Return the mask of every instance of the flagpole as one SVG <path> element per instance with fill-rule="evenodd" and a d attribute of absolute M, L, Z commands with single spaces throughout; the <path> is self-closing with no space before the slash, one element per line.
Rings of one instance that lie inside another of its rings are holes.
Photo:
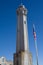
<path fill-rule="evenodd" d="M 37 44 L 37 40 L 35 40 L 35 44 L 36 54 L 37 65 L 38 65 L 38 49 Z"/>
<path fill-rule="evenodd" d="M 38 50 L 37 43 L 36 34 L 35 29 L 35 25 L 33 23 L 33 30 L 34 40 L 35 44 L 36 54 L 36 59 L 37 65 L 39 65 L 38 62 Z"/>

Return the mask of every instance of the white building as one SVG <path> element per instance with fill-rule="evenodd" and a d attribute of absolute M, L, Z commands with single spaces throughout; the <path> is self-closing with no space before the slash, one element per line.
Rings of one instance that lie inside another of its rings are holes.
<path fill-rule="evenodd" d="M 12 61 L 8 61 L 5 57 L 0 57 L 0 65 L 13 65 L 13 62 Z"/>

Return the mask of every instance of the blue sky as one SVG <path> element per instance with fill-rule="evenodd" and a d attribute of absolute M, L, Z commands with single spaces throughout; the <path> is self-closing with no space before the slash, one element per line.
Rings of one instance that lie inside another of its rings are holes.
<path fill-rule="evenodd" d="M 21 2 L 22 1 L 16 0 L 0 0 L 0 57 L 3 56 L 5 56 L 8 60 L 12 60 L 13 58 L 13 53 L 17 52 L 16 51 L 16 36 L 17 22 L 17 17 L 16 10 L 19 6 Z M 42 59 L 43 61 L 43 55 L 42 57 L 43 53 L 43 50 L 42 52 L 43 48 L 43 0 L 25 0 L 27 1 L 23 0 L 23 3 L 28 10 L 28 16 L 27 14 L 28 18 L 28 22 L 27 20 L 28 26 L 28 31 L 29 43 L 29 47 L 32 54 L 33 60 L 33 65 L 35 64 L 36 65 L 36 55 L 34 41 L 33 37 L 33 33 L 32 29 L 34 28 L 32 28 L 33 22 L 35 24 L 37 37 L 38 53 L 39 65 L 42 65 L 43 64 Z"/>

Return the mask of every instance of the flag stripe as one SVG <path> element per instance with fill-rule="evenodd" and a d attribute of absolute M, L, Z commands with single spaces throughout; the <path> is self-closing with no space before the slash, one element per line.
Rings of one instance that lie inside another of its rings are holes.
<path fill-rule="evenodd" d="M 33 35 L 35 40 L 36 40 L 36 36 L 35 27 L 33 24 Z"/>

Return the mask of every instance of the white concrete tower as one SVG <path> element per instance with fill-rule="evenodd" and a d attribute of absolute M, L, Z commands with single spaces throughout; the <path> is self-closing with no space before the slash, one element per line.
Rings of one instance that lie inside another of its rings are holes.
<path fill-rule="evenodd" d="M 24 5 L 20 5 L 18 9 L 17 10 L 17 34 L 16 47 L 16 53 L 14 55 L 14 60 L 13 61 L 14 65 L 32 65 L 32 55 L 30 53 L 28 46 L 28 36 L 27 23 L 27 10 Z"/>
<path fill-rule="evenodd" d="M 17 25 L 18 23 L 17 28 L 17 42 L 16 46 L 17 44 L 16 51 L 17 53 L 21 51 L 28 51 L 28 36 L 27 23 L 27 10 L 24 5 L 23 5 L 19 6 L 19 8 L 17 10 L 17 16 L 18 20 L 17 18 L 18 22 Z"/>

